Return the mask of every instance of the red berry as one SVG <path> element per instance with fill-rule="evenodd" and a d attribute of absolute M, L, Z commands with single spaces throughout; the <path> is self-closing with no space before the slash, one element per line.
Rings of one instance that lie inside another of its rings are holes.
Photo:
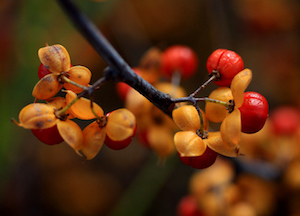
<path fill-rule="evenodd" d="M 197 201 L 195 197 L 191 195 L 187 195 L 182 198 L 181 199 L 177 207 L 177 215 L 180 216 L 203 216 L 203 215 L 198 208 Z"/>
<path fill-rule="evenodd" d="M 32 133 L 42 142 L 48 145 L 53 145 L 58 144 L 64 141 L 60 134 L 59 133 L 56 125 L 54 126 L 49 128 L 43 129 L 31 129 Z"/>
<path fill-rule="evenodd" d="M 198 60 L 196 55 L 194 51 L 190 48 L 186 46 L 178 45 L 174 45 L 165 50 L 162 54 L 161 65 L 162 63 L 162 73 L 167 77 L 172 77 L 172 75 L 175 71 L 179 71 L 180 72 L 182 77 L 184 78 L 188 78 L 195 74 L 198 64 Z"/>
<path fill-rule="evenodd" d="M 193 157 L 183 157 L 179 155 L 180 158 L 183 163 L 194 168 L 199 169 L 204 169 L 210 166 L 215 162 L 218 155 L 219 154 L 209 148 L 208 146 L 205 151 L 202 155 Z"/>
<path fill-rule="evenodd" d="M 283 106 L 276 109 L 272 112 L 270 116 L 270 120 L 273 132 L 278 135 L 290 135 L 296 132 L 300 125 L 300 110 L 295 107 L 289 106 Z"/>
<path fill-rule="evenodd" d="M 241 113 L 242 132 L 247 133 L 253 133 L 257 132 L 261 129 L 262 129 L 265 123 L 268 116 L 269 108 L 268 102 L 265 97 L 260 94 L 256 92 L 245 92 L 244 95 L 244 101 L 242 105 L 239 109 Z"/>
<path fill-rule="evenodd" d="M 219 72 L 220 76 L 219 80 L 214 81 L 214 83 L 220 86 L 230 86 L 232 80 L 235 75 L 244 69 L 244 64 L 242 58 L 236 53 L 232 51 L 225 49 L 217 49 L 208 57 L 206 65 L 207 69 L 209 73 L 210 74 L 215 71 Z"/>
<path fill-rule="evenodd" d="M 38 75 L 39 79 L 41 79 L 45 76 L 51 73 L 41 62 L 40 65 L 38 69 Z"/>

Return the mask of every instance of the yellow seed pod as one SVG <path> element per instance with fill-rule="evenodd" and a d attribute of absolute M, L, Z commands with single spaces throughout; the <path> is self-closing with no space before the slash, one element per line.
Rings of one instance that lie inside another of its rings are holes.
<path fill-rule="evenodd" d="M 81 152 L 86 156 L 87 160 L 90 160 L 94 158 L 98 153 L 101 149 L 103 145 L 106 135 L 106 128 L 104 127 L 99 127 L 99 125 L 96 121 L 94 122 L 93 122 L 83 129 L 83 145 L 81 149 Z"/>
<path fill-rule="evenodd" d="M 163 158 L 165 158 L 171 155 L 175 152 L 175 147 L 173 139 L 173 134 L 171 130 L 169 128 L 160 126 L 153 126 L 149 128 L 148 127 L 147 140 L 148 138 L 150 148 L 159 156 Z"/>
<path fill-rule="evenodd" d="M 83 86 L 88 86 L 88 85 L 90 82 L 92 75 L 91 71 L 87 68 L 83 66 L 72 66 L 67 72 L 66 76 L 72 81 Z M 67 82 L 63 84 L 63 85 L 65 89 L 70 90 L 76 93 L 80 93 L 84 90 L 83 89 L 72 84 Z"/>
<path fill-rule="evenodd" d="M 131 111 L 134 115 L 138 117 L 149 113 L 153 106 L 153 104 L 146 98 L 134 89 L 132 87 L 128 92 L 126 97 L 125 106 L 127 109 Z"/>
<path fill-rule="evenodd" d="M 206 116 L 208 120 L 213 122 L 218 123 L 222 122 L 225 117 L 229 114 L 227 109 L 222 105 L 210 102 L 207 102 L 205 108 L 205 110 Z M 228 102 L 233 99 L 233 97 L 231 91 L 228 87 L 220 87 L 211 92 L 211 93 L 208 98 L 220 100 L 221 101 Z"/>
<path fill-rule="evenodd" d="M 201 126 L 200 117 L 198 112 L 194 106 L 192 105 L 185 105 L 173 110 L 172 115 L 172 117 L 176 125 L 182 130 L 188 131 L 192 131 L 196 132 Z M 201 109 L 202 117 L 203 115 L 204 127 L 206 129 L 208 129 L 208 123 L 205 117 L 205 115 L 203 111 Z"/>
<path fill-rule="evenodd" d="M 91 102 L 89 99 L 81 97 L 81 98 L 78 99 L 70 108 L 71 113 L 77 118 L 85 120 L 94 119 L 96 118 L 95 114 L 92 111 L 91 106 Z M 70 103 L 77 98 L 77 95 L 73 92 L 69 90 L 66 90 L 67 94 L 66 95 L 66 99 L 68 105 Z M 94 102 L 93 103 L 93 108 L 98 117 L 102 117 L 104 114 L 103 110 L 99 105 Z"/>
<path fill-rule="evenodd" d="M 61 45 L 53 45 L 51 46 L 47 46 L 39 49 L 38 51 L 38 55 L 41 62 L 48 70 L 54 73 L 58 73 L 66 71 L 70 68 L 71 64 L 70 59 L 70 57 L 66 49 L 66 48 Z"/>
<path fill-rule="evenodd" d="M 187 157 L 192 156 L 192 157 L 196 156 L 200 156 L 204 153 L 206 149 L 206 145 L 203 141 L 195 132 L 191 131 L 178 131 L 174 136 L 174 143 L 177 150 L 180 155 L 180 156 Z"/>
<path fill-rule="evenodd" d="M 19 119 L 20 123 L 16 123 L 20 126 L 29 129 L 44 129 L 52 127 L 56 124 L 57 120 L 57 119 L 54 112 L 54 107 L 51 106 L 46 104 L 40 103 L 33 103 L 26 106 L 20 111 L 19 115 Z"/>
<path fill-rule="evenodd" d="M 37 98 L 35 99 L 45 100 L 49 99 L 56 95 L 61 89 L 63 86 L 59 83 L 58 79 L 58 75 L 53 74 L 49 74 L 45 76 L 35 85 L 35 86 L 32 92 L 33 97 Z"/>
<path fill-rule="evenodd" d="M 239 148 L 239 146 L 241 135 L 241 114 L 239 110 L 240 109 L 234 109 L 234 111 L 224 119 L 221 125 L 220 130 L 221 136 L 225 146 L 230 149 Z"/>
<path fill-rule="evenodd" d="M 224 143 L 221 136 L 220 132 L 209 132 L 208 134 L 208 138 L 203 140 L 207 146 L 213 150 L 214 151 L 222 155 L 230 157 L 237 157 L 239 154 L 239 147 L 237 146 L 233 148 L 229 149 Z"/>
<path fill-rule="evenodd" d="M 70 146 L 80 155 L 80 154 L 78 151 L 82 148 L 83 142 L 83 134 L 81 129 L 74 121 L 70 120 L 66 120 L 64 121 L 58 121 L 57 124 L 57 128 L 59 132 L 59 133 L 66 143 Z"/>
<path fill-rule="evenodd" d="M 54 97 L 49 99 L 45 102 L 48 104 L 54 107 L 58 110 L 62 109 L 63 108 L 67 105 L 67 102 L 65 98 L 63 97 Z M 66 118 L 70 119 L 75 118 L 73 114 L 69 111 L 71 110 L 67 110 L 66 114 L 69 116 Z"/>
<path fill-rule="evenodd" d="M 231 84 L 231 89 L 235 104 L 235 107 L 238 108 L 242 106 L 244 97 L 244 92 L 250 83 L 252 79 L 252 74 L 251 70 L 247 69 L 244 69 L 236 75 L 235 76 L 232 81 Z"/>
<path fill-rule="evenodd" d="M 128 109 L 122 108 L 116 110 L 109 113 L 108 118 L 107 116 L 106 132 L 110 139 L 114 141 L 121 141 L 133 136 L 135 132 L 136 128 L 136 119 L 132 112 L 131 113 Z"/>
<path fill-rule="evenodd" d="M 187 95 L 186 91 L 180 86 L 174 86 L 173 84 L 166 82 L 160 82 L 155 85 L 155 88 L 162 92 L 169 94 L 173 98 L 177 98 L 186 97 Z"/>

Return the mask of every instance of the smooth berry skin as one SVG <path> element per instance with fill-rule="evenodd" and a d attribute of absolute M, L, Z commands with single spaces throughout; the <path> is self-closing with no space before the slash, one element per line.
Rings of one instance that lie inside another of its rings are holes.
<path fill-rule="evenodd" d="M 48 145 L 55 145 L 60 143 L 64 141 L 60 134 L 59 133 L 56 125 L 50 128 L 42 129 L 31 129 L 32 133 L 42 142 Z"/>
<path fill-rule="evenodd" d="M 289 106 L 283 106 L 276 109 L 271 113 L 270 118 L 271 125 L 272 131 L 275 135 L 291 135 L 295 133 L 298 129 L 300 125 L 300 110 L 295 107 Z"/>
<path fill-rule="evenodd" d="M 190 48 L 186 46 L 180 45 L 173 45 L 165 50 L 162 54 L 161 62 L 162 70 L 163 75 L 169 78 L 172 77 L 173 73 L 177 71 L 180 73 L 182 78 L 189 78 L 194 75 L 198 66 L 198 59 L 194 51 Z"/>
<path fill-rule="evenodd" d="M 177 207 L 177 215 L 180 216 L 205 216 L 198 210 L 198 206 L 197 201 L 195 197 L 191 195 L 187 195 L 187 196 L 182 197 Z"/>
<path fill-rule="evenodd" d="M 268 117 L 269 113 L 269 106 L 268 102 L 265 97 L 260 94 L 256 92 L 245 92 L 244 95 L 244 101 L 242 105 L 239 109 L 241 113 L 242 132 L 250 134 L 255 133 L 262 129 Z"/>
<path fill-rule="evenodd" d="M 230 86 L 231 82 L 235 75 L 244 69 L 244 63 L 240 55 L 239 55 L 233 51 L 225 49 L 217 49 L 209 56 L 207 60 L 206 67 L 209 73 L 210 74 L 215 71 L 219 72 L 220 76 L 221 76 L 219 80 L 213 82 L 219 86 L 226 86 L 226 87 Z"/>
<path fill-rule="evenodd" d="M 116 150 L 120 150 L 126 148 L 131 143 L 132 139 L 132 137 L 130 137 L 124 140 L 120 141 L 114 141 L 109 138 L 110 137 L 106 135 L 105 142 L 104 140 L 105 145 L 111 149 Z"/>
<path fill-rule="evenodd" d="M 179 155 L 180 160 L 185 164 L 194 168 L 199 169 L 204 169 L 210 167 L 216 160 L 218 155 L 219 154 L 207 147 L 205 151 L 202 155 L 193 157 L 183 157 Z"/>
<path fill-rule="evenodd" d="M 51 74 L 51 73 L 41 62 L 38 69 L 38 75 L 39 79 L 41 79 L 45 76 L 49 74 Z"/>

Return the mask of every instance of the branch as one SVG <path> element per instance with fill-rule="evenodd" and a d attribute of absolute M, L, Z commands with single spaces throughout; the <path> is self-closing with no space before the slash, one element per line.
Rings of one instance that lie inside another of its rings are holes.
<path fill-rule="evenodd" d="M 170 95 L 159 91 L 144 79 L 137 75 L 113 47 L 103 35 L 99 29 L 73 4 L 71 0 L 57 0 L 60 5 L 65 12 L 69 17 L 75 26 L 78 30 L 92 46 L 96 51 L 104 60 L 108 64 L 108 68 L 105 73 L 105 75 L 108 78 L 118 82 L 118 81 L 125 82 L 144 96 L 156 106 L 165 113 L 170 116 L 174 106 L 174 104 L 171 99 Z"/>

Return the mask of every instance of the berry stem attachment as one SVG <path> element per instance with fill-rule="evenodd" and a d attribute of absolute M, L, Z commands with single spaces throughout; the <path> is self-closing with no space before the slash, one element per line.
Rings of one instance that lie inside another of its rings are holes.
<path fill-rule="evenodd" d="M 80 98 L 78 97 L 75 98 L 75 99 L 68 104 L 63 108 L 59 110 L 56 111 L 55 114 L 57 117 L 58 118 L 64 118 L 65 114 L 70 107 Z"/>
<path fill-rule="evenodd" d="M 62 75 L 59 77 L 60 81 L 67 83 L 69 83 L 84 90 L 86 90 L 89 88 L 86 86 L 84 86 L 77 83 L 71 80 L 70 79 L 63 75 Z"/>

